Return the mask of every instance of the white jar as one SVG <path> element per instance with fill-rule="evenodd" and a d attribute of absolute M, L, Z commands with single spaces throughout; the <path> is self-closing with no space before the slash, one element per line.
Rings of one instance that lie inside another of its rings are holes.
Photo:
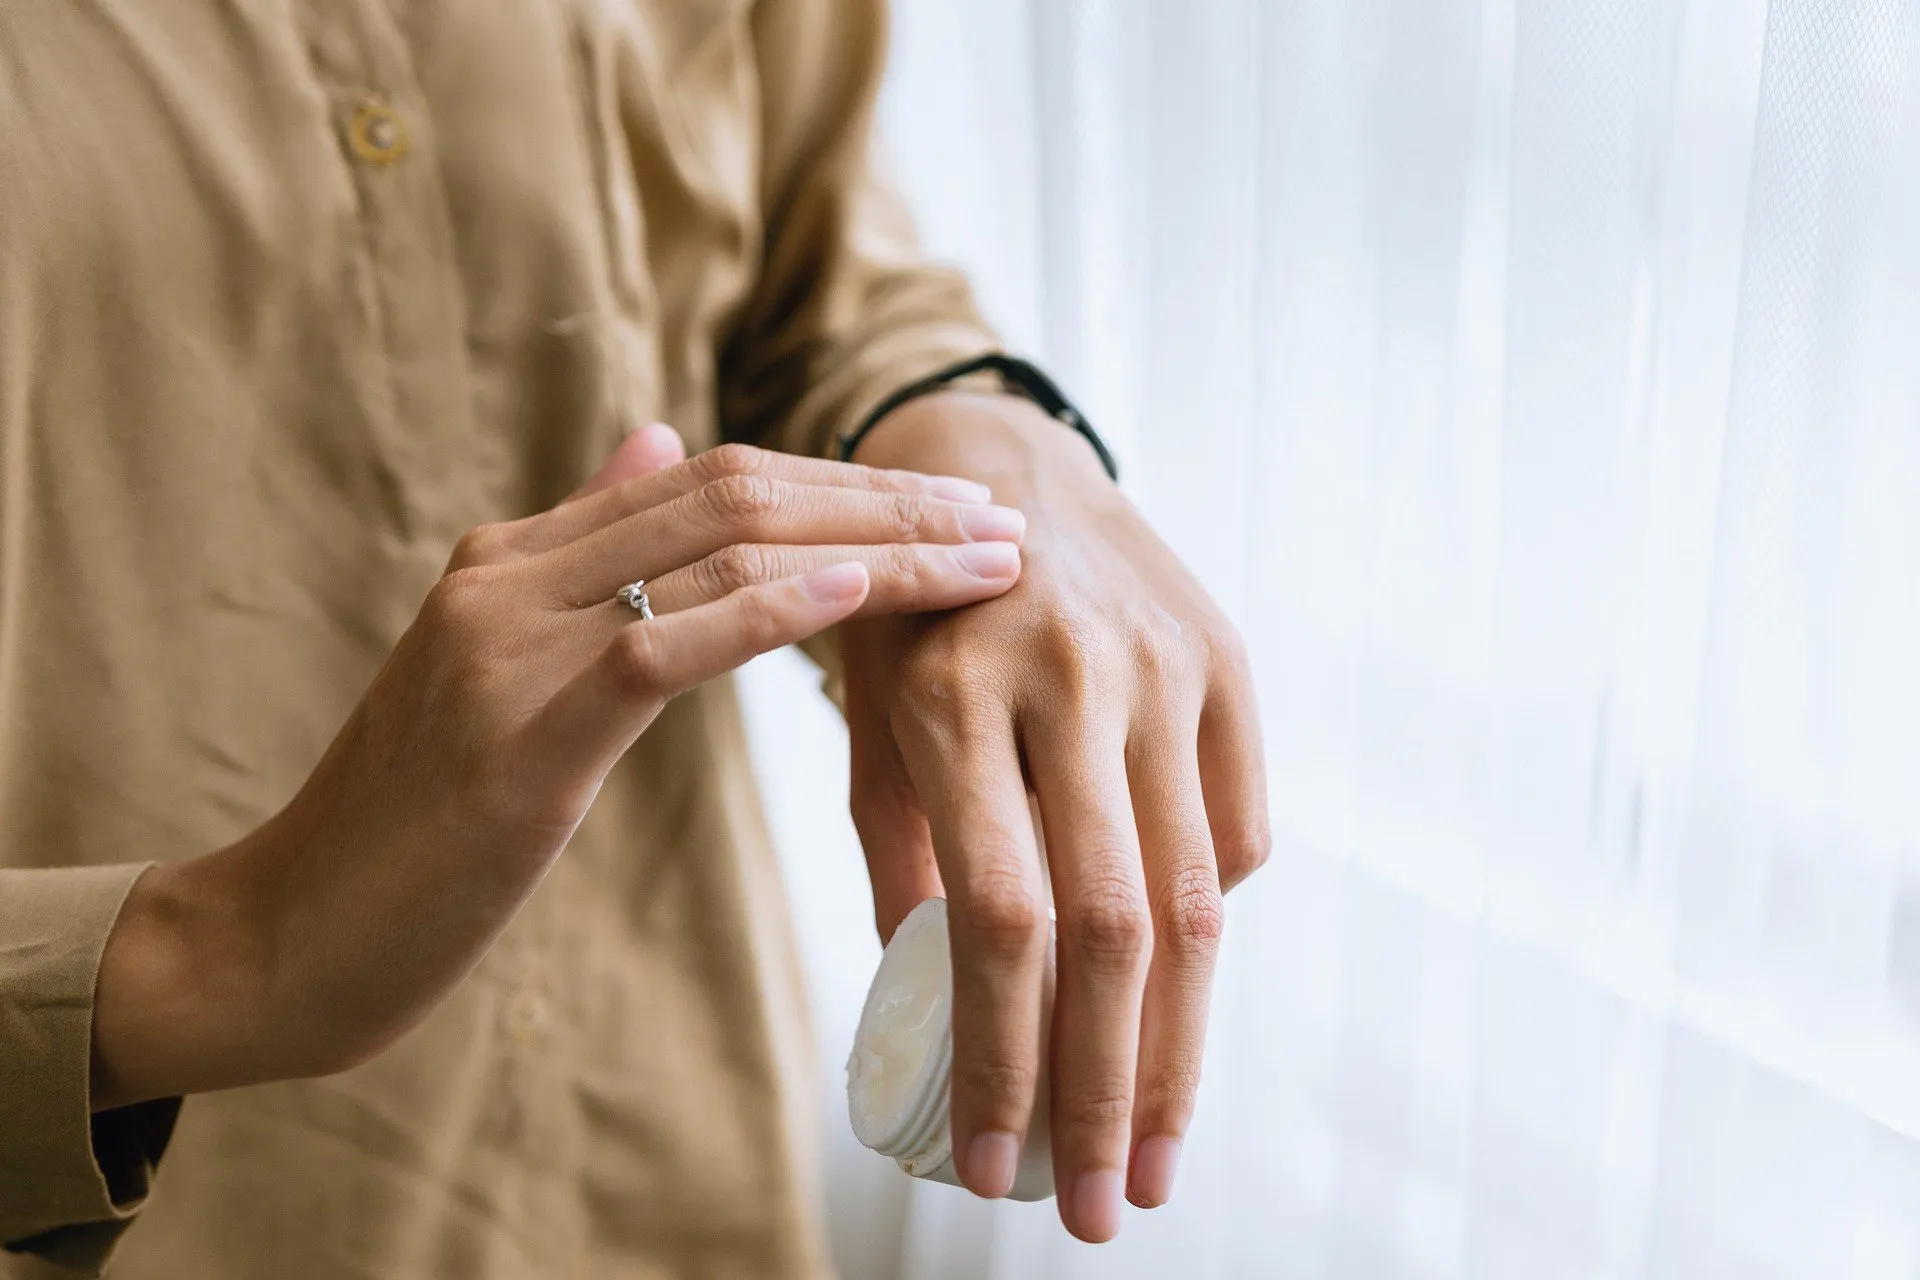
<path fill-rule="evenodd" d="M 864 1007 L 847 1067 L 849 1111 L 854 1132 L 863 1145 L 894 1160 L 908 1175 L 960 1186 L 952 1156 L 949 1107 L 952 1054 L 952 975 L 945 899 L 934 898 L 921 903 L 904 920 L 885 949 Z M 1048 1120 L 1045 1040 L 1042 1036 L 1036 1104 L 1010 1199 L 1034 1201 L 1054 1194 Z"/>

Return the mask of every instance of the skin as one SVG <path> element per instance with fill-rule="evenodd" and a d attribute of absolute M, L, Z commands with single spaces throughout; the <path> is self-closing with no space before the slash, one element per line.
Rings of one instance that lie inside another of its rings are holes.
<path fill-rule="evenodd" d="M 952 1130 L 959 1175 L 974 1193 L 995 1198 L 1010 1189 L 1032 1111 L 1040 1054 L 1050 1053 L 1051 1132 L 1060 1218 L 1078 1238 L 1099 1243 L 1118 1233 L 1123 1195 L 1142 1208 L 1168 1201 L 1199 1078 L 1212 975 L 1223 923 L 1222 894 L 1265 862 L 1270 846 L 1261 741 L 1245 649 L 1218 609 L 1106 476 L 1087 442 L 1022 399 L 951 392 L 909 401 L 862 440 L 856 461 L 970 477 L 1028 516 L 1021 581 L 1005 595 L 953 613 L 853 621 L 842 628 L 853 758 L 852 811 L 868 857 L 878 926 L 884 938 L 926 896 L 949 898 L 955 990 Z M 1050 1045 L 1037 1040 L 1049 952 L 1049 898 L 1057 915 L 1057 992 Z M 1029 804 L 1036 800 L 1047 856 L 1043 865 Z"/>
<path fill-rule="evenodd" d="M 579 495 L 544 514 L 471 532 L 319 765 L 285 809 L 229 848 L 148 871 L 136 883 L 105 948 L 96 994 L 91 1090 L 96 1111 L 153 1098 L 341 1070 L 372 1057 L 418 1023 L 470 970 L 560 854 L 609 770 L 672 696 L 755 656 L 844 620 L 903 609 L 951 609 L 1002 594 L 1018 579 L 1022 516 L 987 503 L 979 485 L 727 447 L 683 463 L 677 435 L 658 426 L 638 432 Z M 658 616 L 647 622 L 612 595 L 642 576 Z"/>

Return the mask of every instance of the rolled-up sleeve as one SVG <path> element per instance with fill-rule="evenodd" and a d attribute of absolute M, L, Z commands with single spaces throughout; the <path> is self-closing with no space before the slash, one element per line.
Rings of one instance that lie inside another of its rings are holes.
<path fill-rule="evenodd" d="M 145 1200 L 155 1167 L 173 1129 L 177 1098 L 91 1115 L 89 1074 L 95 988 L 105 944 L 129 890 L 145 865 L 0 871 L 0 1241 L 9 1251 L 30 1252 L 83 1272 L 99 1273 L 119 1236 Z"/>
<path fill-rule="evenodd" d="M 904 206 L 873 172 L 869 160 L 875 102 L 886 58 L 886 5 L 879 0 L 759 0 L 753 18 L 761 74 L 764 256 L 751 301 L 722 349 L 720 411 L 726 435 L 811 456 L 829 452 L 835 439 L 905 384 L 997 345 L 962 274 L 926 262 Z"/>

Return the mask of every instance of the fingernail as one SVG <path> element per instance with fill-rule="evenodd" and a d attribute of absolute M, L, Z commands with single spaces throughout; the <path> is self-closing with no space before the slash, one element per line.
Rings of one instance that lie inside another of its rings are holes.
<path fill-rule="evenodd" d="M 840 603 L 860 594 L 865 588 L 867 576 L 864 566 L 856 562 L 846 562 L 812 571 L 800 579 L 800 587 L 810 598 L 822 603 Z"/>
<path fill-rule="evenodd" d="M 979 542 L 960 545 L 954 549 L 955 560 L 963 570 L 979 578 L 1000 580 L 1016 576 L 1021 564 L 1019 548 L 1008 542 Z"/>
<path fill-rule="evenodd" d="M 684 442 L 676 430 L 667 423 L 656 421 L 641 425 L 632 434 L 648 437 L 654 441 L 663 443 L 680 444 Z"/>
<path fill-rule="evenodd" d="M 1002 1131 L 988 1131 L 976 1135 L 969 1144 L 966 1179 L 969 1189 L 979 1196 L 995 1199 L 1005 1196 L 1011 1189 L 1016 1176 L 1021 1146 L 1015 1135 Z"/>
<path fill-rule="evenodd" d="M 1083 1240 L 1098 1243 L 1112 1239 L 1120 1229 L 1122 1175 L 1114 1171 L 1099 1170 L 1080 1173 L 1071 1188 L 1072 1230 Z"/>
<path fill-rule="evenodd" d="M 1166 1136 L 1150 1136 L 1140 1142 L 1133 1156 L 1129 1198 L 1135 1205 L 1144 1208 L 1154 1208 L 1166 1204 L 1171 1198 L 1181 1150 L 1181 1140 Z"/>
<path fill-rule="evenodd" d="M 1021 540 L 1026 528 L 1026 518 L 1022 512 L 1013 508 L 991 505 L 965 507 L 959 513 L 962 530 L 971 541 L 998 541 L 1017 542 Z"/>
<path fill-rule="evenodd" d="M 966 503 L 983 503 L 991 500 L 991 491 L 986 485 L 957 477 L 945 476 L 928 476 L 923 478 L 925 489 L 930 495 L 952 501 Z"/>

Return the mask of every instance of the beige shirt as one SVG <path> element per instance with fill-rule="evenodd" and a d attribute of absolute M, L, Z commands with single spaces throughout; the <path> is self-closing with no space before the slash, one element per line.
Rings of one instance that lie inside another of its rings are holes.
<path fill-rule="evenodd" d="M 546 507 L 591 472 L 629 424 L 663 417 L 701 448 L 726 436 L 813 453 L 900 383 L 991 345 L 958 278 L 921 266 L 899 212 L 866 177 L 869 122 L 884 42 L 883 0 L 18 0 L 0 5 L 0 1242 L 0 1277 L 55 1275 L 48 1257 L 134 1279 L 434 1277 L 806 1276 L 826 1271 L 807 1126 L 810 1054 L 785 905 L 754 795 L 732 686 L 719 682 L 673 704 L 623 764 L 555 871 L 476 972 L 423 1027 L 373 1064 L 335 1078 L 233 1091 L 88 1117 L 87 1076 L 93 975 L 123 894 L 144 861 L 188 858 L 234 840 L 292 796 L 469 526 Z"/>

